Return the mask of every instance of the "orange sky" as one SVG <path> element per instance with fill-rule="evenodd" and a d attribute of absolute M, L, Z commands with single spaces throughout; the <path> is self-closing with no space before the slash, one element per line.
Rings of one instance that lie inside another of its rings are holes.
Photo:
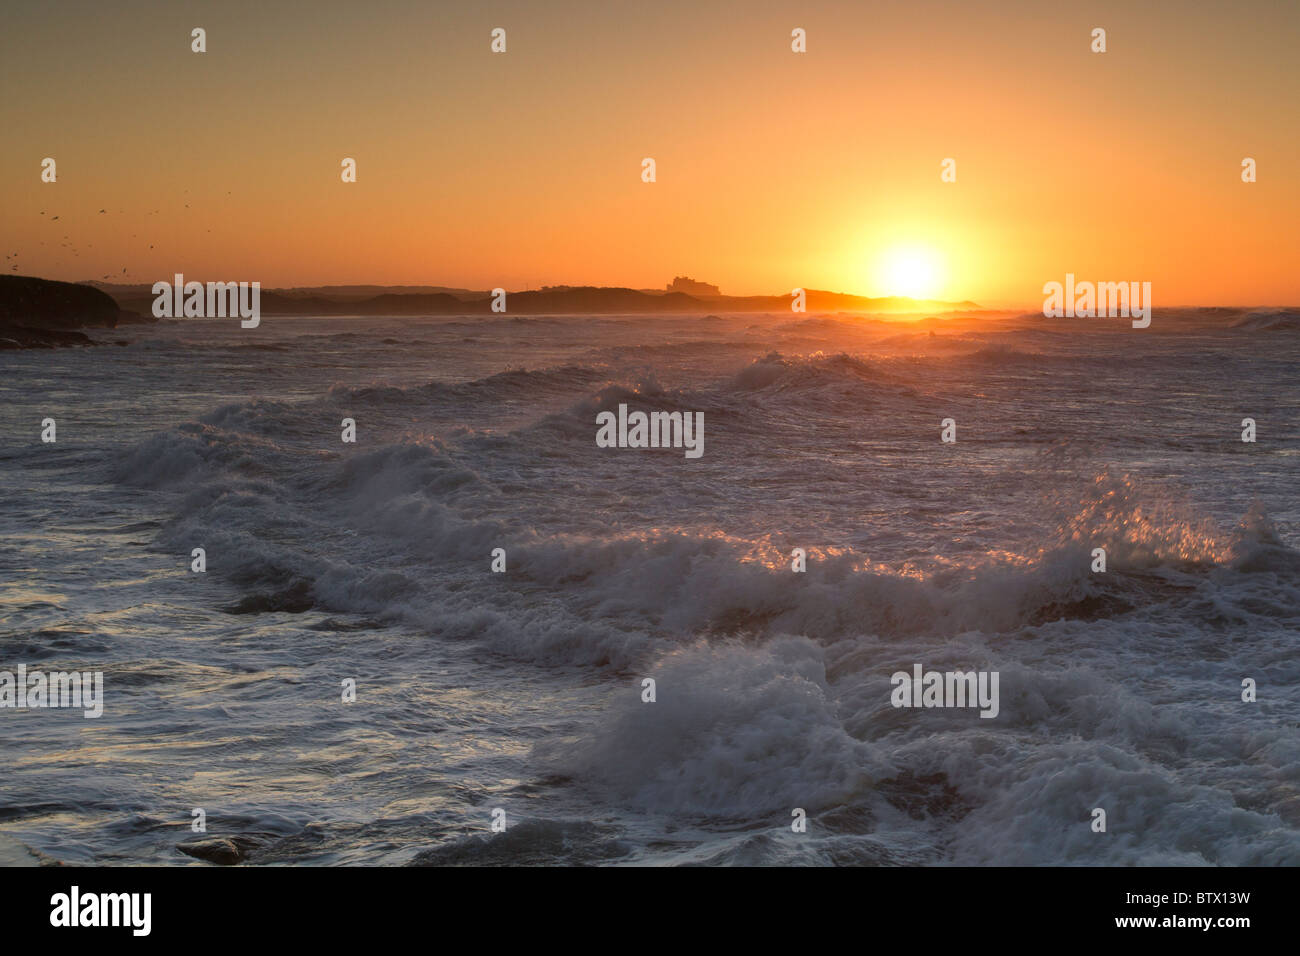
<path fill-rule="evenodd" d="M 799 286 L 876 295 L 898 292 L 878 263 L 898 246 L 923 246 L 940 266 L 934 294 L 994 306 L 1041 307 L 1041 284 L 1072 272 L 1082 279 L 1150 281 L 1161 304 L 1300 304 L 1300 73 L 1295 56 L 1300 3 L 1009 3 L 619 3 L 443 4 L 374 1 L 363 3 L 32 3 L 5 11 L 0 40 L 3 206 L 4 270 L 76 281 L 104 276 L 141 283 L 186 276 L 287 285 L 369 283 L 521 288 L 551 282 L 656 287 L 684 273 L 736 294 L 778 294 Z M 491 54 L 489 31 L 507 28 L 508 53 Z M 192 27 L 208 30 L 208 53 L 190 53 Z M 339 161 L 356 157 L 359 182 L 341 183 Z M 1090 53 L 1090 30 L 1107 29 L 1108 53 Z M 1242 157 L 1257 159 L 1259 182 L 1240 182 Z M 39 181 L 44 156 L 58 160 L 58 183 Z M 807 30 L 808 53 L 790 53 L 790 30 Z M 640 182 L 641 158 L 657 160 L 658 182 Z M 939 181 L 942 158 L 957 159 L 957 183 Z"/>

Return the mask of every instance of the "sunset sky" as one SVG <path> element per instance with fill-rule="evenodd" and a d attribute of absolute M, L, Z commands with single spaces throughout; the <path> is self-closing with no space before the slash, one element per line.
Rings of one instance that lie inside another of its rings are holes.
<path fill-rule="evenodd" d="M 728 294 L 779 294 L 798 286 L 874 295 L 913 292 L 1001 307 L 1040 307 L 1042 284 L 1072 271 L 1082 279 L 1151 281 L 1154 304 L 1300 304 L 1300 70 L 1296 66 L 1300 2 L 1121 2 L 625 3 L 235 2 L 96 2 L 8 5 L 0 32 L 3 213 L 4 272 L 73 280 L 158 281 L 181 271 L 191 278 L 260 281 L 265 286 L 377 283 L 520 288 L 555 283 L 660 287 L 680 273 L 717 284 Z M 914 288 L 900 288 L 919 261 L 934 271 Z M 507 29 L 508 53 L 490 53 L 490 30 Z M 340 182 L 341 158 L 357 159 L 358 183 Z M 190 52 L 190 30 L 206 28 L 208 53 Z M 1090 53 L 1092 28 L 1106 28 L 1108 53 Z M 44 156 L 58 161 L 58 183 L 39 181 Z M 790 52 L 792 28 L 807 30 L 808 53 Z M 944 157 L 957 159 L 957 183 L 939 181 Z M 641 158 L 656 159 L 658 182 L 641 182 Z M 1258 183 L 1241 182 L 1241 160 L 1258 161 Z"/>

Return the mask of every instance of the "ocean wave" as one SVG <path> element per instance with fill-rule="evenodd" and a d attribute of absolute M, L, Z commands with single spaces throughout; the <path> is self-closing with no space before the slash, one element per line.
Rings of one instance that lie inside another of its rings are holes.
<path fill-rule="evenodd" d="M 766 645 L 759 654 L 740 646 L 697 646 L 674 651 L 655 665 L 656 702 L 643 703 L 640 683 L 632 680 L 601 721 L 601 732 L 574 744 L 539 744 L 538 755 L 559 772 L 579 777 L 585 785 L 603 788 L 618 802 L 660 812 L 680 811 L 741 820 L 794 807 L 817 808 L 853 801 L 877 780 L 896 771 L 885 752 L 851 736 L 842 724 L 829 688 L 820 649 L 806 639 L 783 638 Z"/>
<path fill-rule="evenodd" d="M 356 387 L 336 386 L 329 391 L 329 398 L 336 402 L 360 402 L 379 405 L 392 403 L 419 404 L 435 401 L 450 403 L 532 401 L 551 396 L 561 396 L 588 389 L 607 378 L 608 370 L 602 366 L 566 365 L 536 370 L 510 369 L 482 378 L 458 383 L 434 382 L 407 388 L 381 385 Z"/>
<path fill-rule="evenodd" d="M 1230 324 L 1231 328 L 1249 331 L 1291 331 L 1300 330 L 1300 312 L 1292 309 L 1258 309 L 1249 312 Z"/>
<path fill-rule="evenodd" d="M 788 358 L 777 352 L 771 352 L 739 372 L 732 380 L 732 387 L 744 391 L 764 389 L 784 390 L 793 388 L 820 387 L 829 384 L 876 384 L 882 376 L 880 372 L 865 361 L 843 353 L 831 355 L 816 353 L 803 357 Z"/>
<path fill-rule="evenodd" d="M 874 562 L 849 550 L 810 548 L 806 573 L 790 572 L 790 543 L 780 538 L 749 538 L 706 527 L 611 531 L 603 535 L 547 532 L 511 508 L 500 456 L 520 454 L 508 436 L 398 443 L 342 456 L 295 453 L 258 435 L 198 423 L 152 437 L 120 458 L 114 472 L 123 482 L 182 492 L 162 541 L 183 554 L 195 545 L 207 547 L 211 568 L 240 592 L 223 606 L 242 614 L 317 609 L 400 619 L 457 639 L 481 639 L 510 657 L 627 667 L 685 641 L 793 634 L 825 643 L 865 635 L 883 639 L 1013 633 L 1060 620 L 1095 621 L 1147 610 L 1216 586 L 1206 575 L 1270 574 L 1280 613 L 1300 577 L 1300 560 L 1257 515 L 1235 532 L 1223 532 L 1129 478 L 1104 474 L 1051 504 L 1062 517 L 1054 539 L 1022 553 L 992 552 L 977 561 Z M 873 375 L 871 367 L 846 357 L 768 362 L 766 388 L 811 376 Z M 588 412 L 634 399 L 668 409 L 692 404 L 651 380 L 636 390 L 611 385 L 581 405 Z M 255 404 L 216 411 L 208 419 L 245 428 L 278 407 Z M 509 575 L 486 573 L 489 553 L 500 546 L 509 554 Z M 1091 571 L 1094 548 L 1105 548 L 1108 566 L 1102 575 Z M 590 417 L 568 413 L 552 420 L 589 428 Z M 1224 613 L 1234 606 L 1227 589 L 1216 594 Z"/>

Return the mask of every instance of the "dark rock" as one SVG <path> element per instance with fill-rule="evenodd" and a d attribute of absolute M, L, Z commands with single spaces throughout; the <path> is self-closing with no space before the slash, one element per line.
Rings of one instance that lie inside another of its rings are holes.
<path fill-rule="evenodd" d="M 95 341 L 74 329 L 94 327 L 115 327 L 122 312 L 109 296 L 89 286 L 23 276 L 0 276 L 0 349 L 31 348 L 51 348 L 70 345 L 93 345 Z"/>
<path fill-rule="evenodd" d="M 231 838 L 215 838 L 183 844 L 178 844 L 177 848 L 183 853 L 192 857 L 225 866 L 238 864 L 246 859 L 250 850 L 255 846 L 254 841 L 236 837 Z"/>
<path fill-rule="evenodd" d="M 0 350 L 35 348 L 52 348 L 73 345 L 94 345 L 94 341 L 81 332 L 53 329 L 29 328 L 0 322 Z"/>
<path fill-rule="evenodd" d="M 17 326 L 41 330 L 92 327 L 116 327 L 120 310 L 115 301 L 104 293 L 89 286 L 25 276 L 0 276 L 0 327 Z"/>

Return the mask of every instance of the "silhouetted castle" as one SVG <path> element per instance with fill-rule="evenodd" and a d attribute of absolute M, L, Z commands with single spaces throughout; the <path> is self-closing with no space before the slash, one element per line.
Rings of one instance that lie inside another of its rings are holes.
<path fill-rule="evenodd" d="M 694 280 L 688 277 L 678 275 L 666 288 L 666 292 L 679 292 L 692 295 L 704 295 L 717 296 L 722 294 L 718 286 Z"/>

